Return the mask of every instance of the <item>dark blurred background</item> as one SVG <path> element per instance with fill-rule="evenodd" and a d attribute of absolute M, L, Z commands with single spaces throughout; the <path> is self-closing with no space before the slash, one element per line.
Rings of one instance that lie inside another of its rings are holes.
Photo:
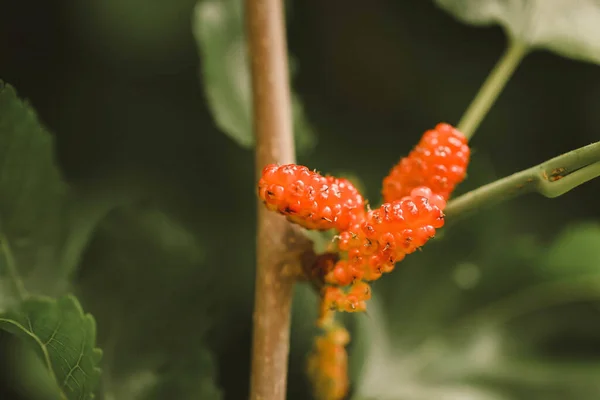
<path fill-rule="evenodd" d="M 127 327 L 150 340 L 146 350 L 169 340 L 162 336 L 178 335 L 178 324 L 197 324 L 214 361 L 216 382 L 228 400 L 247 398 L 253 289 L 255 206 L 252 150 L 242 148 L 217 129 L 205 100 L 200 73 L 203 63 L 192 35 L 191 20 L 195 0 L 15 1 L 0 1 L 0 78 L 16 87 L 21 97 L 27 98 L 56 138 L 57 159 L 68 182 L 75 187 L 137 199 L 134 208 L 157 207 L 184 228 L 202 251 L 183 280 L 143 268 L 124 272 L 116 267 L 129 254 L 148 252 L 147 242 L 127 243 L 144 229 L 115 212 L 93 238 L 77 277 L 82 305 L 97 318 L 100 347 L 106 347 L 110 314 L 118 308 L 133 318 L 138 311 L 134 297 L 161 298 L 166 309 L 186 307 L 186 319 L 157 319 L 151 328 L 132 322 Z M 304 0 L 289 1 L 288 42 L 298 68 L 293 85 L 318 136 L 314 148 L 299 154 L 299 162 L 324 172 L 351 173 L 361 181 L 372 203 L 378 203 L 381 181 L 393 164 L 415 144 L 423 131 L 442 121 L 456 123 L 505 47 L 505 38 L 501 28 L 476 28 L 460 24 L 429 1 L 374 0 L 366 2 Z M 504 283 L 507 292 L 529 280 L 528 261 L 521 264 L 511 258 L 514 238 L 529 238 L 539 256 L 565 227 L 581 221 L 598 220 L 599 182 L 592 182 L 553 200 L 531 194 L 468 218 L 448 231 L 429 253 L 417 254 L 403 268 L 375 285 L 392 330 L 404 331 L 406 325 L 427 327 L 429 316 L 444 325 L 453 316 L 487 301 L 484 295 L 467 295 L 456 308 L 436 286 L 459 261 L 501 263 L 492 281 Z M 460 187 L 460 193 L 600 139 L 600 68 L 596 65 L 572 61 L 547 52 L 536 52 L 526 58 L 473 139 L 474 154 L 468 180 Z M 542 353 L 559 357 L 599 357 L 600 337 L 589 334 L 599 315 L 594 301 L 579 323 L 589 336 L 587 344 L 560 331 Z M 311 338 L 295 336 L 291 358 L 289 399 L 310 398 L 303 363 Z M 419 321 L 402 319 L 402 295 L 418 303 L 421 295 L 440 300 L 421 311 Z M 498 387 L 517 398 L 552 398 L 502 381 Z M 556 311 L 539 319 L 564 327 L 564 315 L 575 311 Z M 310 331 L 312 310 L 306 320 L 295 316 L 295 332 Z M 433 266 L 428 275 L 416 272 L 416 264 Z M 3 335 L 2 355 L 11 345 Z M 599 397 L 596 386 L 585 393 Z M 524 253 L 535 251 L 520 242 Z M 119 279 L 95 279 L 112 274 Z M 185 353 L 185 349 L 177 348 L 172 355 Z"/>

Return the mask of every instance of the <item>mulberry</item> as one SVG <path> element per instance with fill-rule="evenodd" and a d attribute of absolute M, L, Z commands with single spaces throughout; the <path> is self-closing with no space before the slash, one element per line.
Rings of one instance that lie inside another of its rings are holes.
<path fill-rule="evenodd" d="M 393 270 L 395 263 L 400 261 L 408 254 L 412 253 L 422 246 L 435 235 L 436 230 L 444 225 L 444 216 L 442 210 L 445 205 L 445 200 L 439 195 L 433 194 L 430 189 L 423 187 L 418 187 L 413 189 L 410 195 L 390 203 L 385 203 L 378 208 L 367 213 L 363 222 L 355 226 L 355 230 L 340 233 L 338 241 L 338 250 L 346 253 L 347 258 L 338 261 L 334 267 L 326 276 L 326 282 L 343 286 L 355 280 L 363 279 L 369 281 L 378 279 L 382 274 Z"/>
<path fill-rule="evenodd" d="M 308 229 L 323 230 L 335 229 L 342 231 L 362 220 L 364 213 L 364 199 L 355 187 L 348 180 L 329 176 L 325 177 L 315 172 L 310 171 L 307 167 L 293 164 L 279 166 L 271 164 L 263 169 L 262 176 L 258 184 L 258 194 L 268 209 L 284 214 L 291 221 Z"/>
<path fill-rule="evenodd" d="M 460 131 L 446 123 L 440 123 L 432 130 L 426 131 L 420 141 L 407 157 L 401 159 L 399 163 L 393 167 L 388 176 L 384 179 L 382 193 L 385 202 L 392 202 L 410 194 L 413 189 L 420 186 L 425 186 L 446 199 L 450 196 L 456 185 L 463 181 L 466 176 L 466 170 L 470 157 L 470 150 L 465 137 Z"/>

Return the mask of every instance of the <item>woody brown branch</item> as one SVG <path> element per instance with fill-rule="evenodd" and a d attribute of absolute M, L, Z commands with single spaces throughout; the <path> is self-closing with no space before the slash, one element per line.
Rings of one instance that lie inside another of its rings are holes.
<path fill-rule="evenodd" d="M 284 400 L 287 382 L 287 368 L 289 352 L 290 320 L 293 284 L 300 269 L 300 254 L 311 249 L 313 245 L 295 230 L 290 223 L 276 214 L 268 211 L 260 202 L 258 208 L 257 255 L 252 355 L 251 400 Z M 256 175 L 258 179 L 264 166 L 270 163 L 293 163 L 295 159 L 292 124 L 284 17 L 282 0 L 245 0 L 245 9 L 252 84 L 254 129 L 256 137 Z"/>

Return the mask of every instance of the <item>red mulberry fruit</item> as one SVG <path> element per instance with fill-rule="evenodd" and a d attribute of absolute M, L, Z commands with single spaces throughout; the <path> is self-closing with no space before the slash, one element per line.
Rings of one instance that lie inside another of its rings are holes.
<path fill-rule="evenodd" d="M 410 194 L 413 189 L 419 186 L 429 187 L 434 193 L 442 196 L 447 200 L 456 185 L 463 181 L 466 176 L 466 170 L 470 156 L 470 150 L 464 135 L 449 124 L 441 123 L 432 130 L 426 131 L 420 141 L 407 157 L 401 159 L 399 163 L 393 168 L 383 182 L 383 193 L 384 201 L 389 202 L 399 199 Z"/>
<path fill-rule="evenodd" d="M 307 167 L 293 164 L 279 166 L 272 164 L 265 167 L 258 185 L 258 194 L 268 209 L 275 211 L 286 216 L 291 221 L 308 229 L 321 230 L 328 230 L 334 228 L 340 231 L 345 230 L 362 219 L 364 215 L 364 201 L 362 196 L 358 191 L 348 180 L 329 176 L 325 177 L 315 172 L 310 171 Z"/>
<path fill-rule="evenodd" d="M 411 195 L 392 202 L 382 204 L 378 209 L 372 210 L 367 213 L 363 222 L 355 227 L 356 231 L 346 231 L 339 234 L 338 250 L 347 254 L 347 260 L 340 260 L 326 277 L 327 282 L 342 285 L 357 279 L 376 280 L 384 273 L 391 272 L 396 262 L 401 261 L 406 255 L 415 251 L 426 243 L 444 223 L 444 216 L 442 211 L 445 201 L 438 195 L 433 194 L 429 188 L 417 187 L 412 190 Z"/>

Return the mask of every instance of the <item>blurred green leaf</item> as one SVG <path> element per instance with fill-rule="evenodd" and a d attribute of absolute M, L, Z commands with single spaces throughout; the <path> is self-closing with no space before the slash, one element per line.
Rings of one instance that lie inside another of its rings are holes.
<path fill-rule="evenodd" d="M 242 2 L 235 0 L 225 1 L 200 1 L 196 6 L 194 18 L 194 32 L 202 57 L 203 80 L 207 97 L 216 121 L 220 128 L 242 146 L 249 147 L 253 145 L 251 105 L 251 87 L 243 28 L 243 15 Z"/>
<path fill-rule="evenodd" d="M 65 183 L 55 161 L 53 137 L 39 121 L 33 109 L 25 102 L 19 99 L 13 87 L 0 82 L 0 234 L 3 244 L 13 257 L 13 267 L 24 281 L 31 292 L 54 296 L 63 293 L 68 287 L 68 277 L 78 265 L 80 258 L 97 224 L 110 208 L 126 200 L 121 196 L 100 196 L 97 191 L 91 194 L 74 191 Z M 13 299 L 9 296 L 3 296 L 0 305 L 6 307 Z M 0 257 L 1 276 L 5 275 L 5 257 Z M 6 282 L 0 281 L 6 287 Z"/>
<path fill-rule="evenodd" d="M 157 3 L 149 4 L 143 0 L 108 0 L 100 2 L 86 2 L 72 3 L 65 21 L 71 27 L 73 34 L 79 38 L 81 48 L 85 49 L 87 56 L 102 60 L 105 65 L 128 74 L 142 75 L 147 74 L 163 74 L 180 63 L 182 53 L 188 44 L 189 30 L 184 25 L 189 19 L 190 9 L 194 2 L 193 0 L 174 0 L 167 3 Z M 113 99 L 113 102 L 119 102 L 125 99 Z M 143 7 L 145 12 L 138 12 Z"/>
<path fill-rule="evenodd" d="M 96 343 L 96 327 L 94 319 L 90 314 L 84 314 L 80 304 L 74 296 L 66 296 L 56 300 L 39 297 L 32 297 L 23 302 L 14 310 L 5 313 L 0 316 L 0 327 L 28 342 L 36 349 L 53 376 L 63 399 L 91 399 L 101 373 L 100 369 L 97 367 L 102 355 L 101 350 L 95 347 Z"/>
<path fill-rule="evenodd" d="M 209 105 L 218 127 L 243 147 L 252 147 L 254 143 L 252 115 L 252 106 L 251 83 L 244 27 L 243 4 L 242 0 L 200 0 L 196 5 L 193 23 L 193 29 L 202 59 L 202 80 Z M 312 127 L 306 118 L 302 104 L 298 97 L 292 92 L 293 126 L 296 144 L 300 152 L 313 147 L 316 139 Z"/>
<path fill-rule="evenodd" d="M 419 266 L 406 265 L 390 285 L 394 287 L 394 294 L 375 288 L 376 299 L 369 306 L 372 339 L 364 372 L 355 399 L 431 399 L 436 398 L 485 400 L 522 398 L 535 399 L 594 399 L 600 397 L 600 383 L 597 378 L 600 367 L 600 354 L 588 350 L 600 344 L 600 267 L 597 250 L 600 246 L 600 224 L 590 222 L 569 227 L 551 244 L 545 245 L 526 236 L 502 238 L 502 229 L 497 228 L 495 245 L 468 255 L 465 261 L 456 253 L 449 257 L 449 250 L 465 237 L 457 238 L 454 230 L 429 251 L 438 250 L 442 256 L 419 257 Z M 454 269 L 449 265 L 447 259 L 457 259 Z M 414 273 L 413 269 L 420 269 L 420 277 Z M 386 310 L 381 309 L 380 302 L 385 302 Z M 404 290 L 409 284 L 415 290 Z M 578 350 L 579 343 L 586 350 Z"/>
<path fill-rule="evenodd" d="M 208 360 L 205 337 L 212 324 L 209 315 L 215 297 L 213 272 L 205 266 L 206 250 L 192 234 L 177 221 L 153 205 L 135 204 L 112 212 L 101 224 L 84 258 L 82 268 L 77 280 L 77 287 L 81 298 L 96 317 L 100 327 L 99 340 L 105 352 L 102 390 L 106 398 L 150 399 L 158 398 L 168 391 L 181 394 L 175 398 L 217 398 L 219 392 L 214 387 L 214 367 Z M 194 381 L 197 385 L 192 393 L 186 393 Z M 200 393 L 206 393 L 206 397 L 196 397 Z"/>
<path fill-rule="evenodd" d="M 22 274 L 28 274 L 35 270 L 52 269 L 57 259 L 57 253 L 63 236 L 61 220 L 66 192 L 66 186 L 62 179 L 55 163 L 53 138 L 40 123 L 34 111 L 29 105 L 18 98 L 13 87 L 0 82 L 0 230 L 5 241 L 14 254 L 15 262 Z"/>
<path fill-rule="evenodd" d="M 151 400 L 161 400 L 170 398 L 195 400 L 193 399 L 220 400 L 224 397 L 221 391 L 215 384 L 213 373 L 214 368 L 211 354 L 207 349 L 203 348 L 198 351 L 188 356 L 188 358 L 175 360 L 172 364 L 161 370 L 160 380 L 157 383 L 148 393 L 144 393 L 141 398 Z"/>
<path fill-rule="evenodd" d="M 19 336 L 11 334 L 0 329 L 0 340 L 3 347 L 0 351 L 3 356 L 3 371 L 10 371 L 13 382 L 19 382 L 18 387 L 22 389 L 22 393 L 25 399 L 38 400 L 56 400 L 61 398 L 53 372 L 47 368 L 45 361 L 38 354 L 39 350 L 34 347 L 27 341 L 22 340 Z"/>
<path fill-rule="evenodd" d="M 541 48 L 553 51 L 563 56 L 579 60 L 600 63 L 600 3 L 596 0 L 529 0 L 525 1 L 503 0 L 436 0 L 437 4 L 463 22 L 475 25 L 484 25 L 500 24 L 511 38 L 524 43 L 532 48 Z"/>
<path fill-rule="evenodd" d="M 176 357 L 157 368 L 151 366 L 147 368 L 142 368 L 126 376 L 105 379 L 101 397 L 107 400 L 115 399 L 146 400 L 159 400 L 171 398 L 186 400 L 200 399 L 213 400 L 219 400 L 224 397 L 221 391 L 215 384 L 215 367 L 212 355 L 208 348 L 196 345 L 185 357 Z"/>
<path fill-rule="evenodd" d="M 582 271 L 586 271 L 590 273 L 600 273 L 600 224 L 592 222 L 569 227 L 558 236 L 553 245 L 545 254 L 544 270 L 539 271 L 542 273 L 561 276 L 569 276 L 573 270 Z"/>

